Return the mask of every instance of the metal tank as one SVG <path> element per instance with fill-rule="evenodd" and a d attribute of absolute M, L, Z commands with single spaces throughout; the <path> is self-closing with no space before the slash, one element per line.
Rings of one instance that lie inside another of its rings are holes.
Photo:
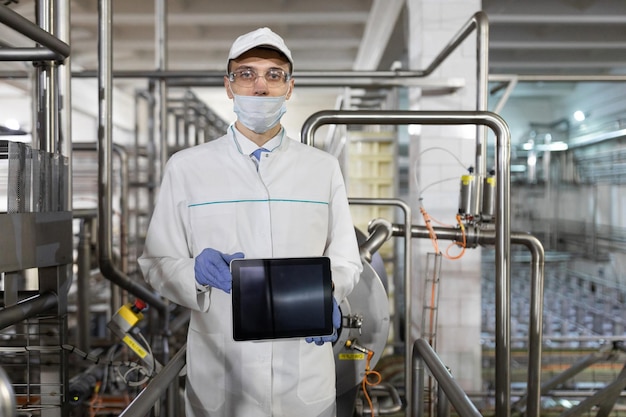
<path fill-rule="evenodd" d="M 372 262 L 363 261 L 363 271 L 360 276 L 360 280 L 351 293 L 339 305 L 342 317 L 342 324 L 338 334 L 338 338 L 333 347 L 335 361 L 337 381 L 337 416 L 352 416 L 360 384 L 365 374 L 369 350 L 373 353 L 369 365 L 372 370 L 380 358 L 387 343 L 390 325 L 390 313 L 388 295 L 382 280 L 379 276 L 373 265 L 377 265 L 386 280 L 386 274 L 379 254 L 375 253 L 372 257 Z M 364 236 L 357 231 L 357 237 L 360 244 L 364 240 Z"/>

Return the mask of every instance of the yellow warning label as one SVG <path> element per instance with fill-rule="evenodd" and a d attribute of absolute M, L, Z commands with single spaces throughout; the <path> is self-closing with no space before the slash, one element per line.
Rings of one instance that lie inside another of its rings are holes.
<path fill-rule="evenodd" d="M 123 342 L 127 344 L 140 358 L 144 358 L 147 356 L 147 352 L 131 337 L 127 335 L 123 338 Z"/>
<path fill-rule="evenodd" d="M 339 354 L 338 358 L 341 360 L 361 360 L 365 359 L 365 355 L 362 353 L 341 353 L 343 354 Z"/>

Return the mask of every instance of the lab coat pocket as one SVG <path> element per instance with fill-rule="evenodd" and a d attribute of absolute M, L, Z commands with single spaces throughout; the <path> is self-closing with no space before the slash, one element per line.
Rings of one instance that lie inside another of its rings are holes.
<path fill-rule="evenodd" d="M 335 376 L 335 366 L 332 347 L 329 343 L 322 346 L 308 343 L 302 340 L 300 344 L 300 351 L 298 391 L 298 396 L 304 404 L 310 404 L 332 398 L 334 399 L 336 391 Z"/>
<path fill-rule="evenodd" d="M 225 399 L 225 383 L 224 334 L 210 334 L 191 329 L 188 340 L 187 351 L 187 365 L 188 378 L 187 397 L 194 407 L 214 411 L 223 406 Z"/>

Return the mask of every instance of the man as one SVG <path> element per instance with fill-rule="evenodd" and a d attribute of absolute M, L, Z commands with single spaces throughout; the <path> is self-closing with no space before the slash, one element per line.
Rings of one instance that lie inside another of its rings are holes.
<path fill-rule="evenodd" d="M 230 261 L 235 258 L 272 258 L 326 256 L 330 257 L 335 299 L 339 304 L 357 284 L 362 267 L 342 176 L 337 160 L 327 153 L 287 137 L 280 121 L 294 87 L 292 56 L 282 38 L 267 28 L 262 28 L 236 38 L 230 50 L 224 83 L 227 96 L 232 99 L 237 120 L 222 138 L 175 153 L 168 162 L 146 239 L 145 249 L 139 261 L 146 280 L 164 297 L 191 310 L 187 350 L 186 416 L 252 417 L 257 416 L 333 416 L 335 412 L 335 366 L 330 338 L 283 339 L 251 342 L 234 342 L 232 336 Z M 257 157 L 251 155 L 261 147 L 266 149 Z"/>

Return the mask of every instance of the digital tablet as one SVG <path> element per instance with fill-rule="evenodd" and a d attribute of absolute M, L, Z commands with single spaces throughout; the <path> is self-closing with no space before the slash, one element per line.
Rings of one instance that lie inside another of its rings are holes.
<path fill-rule="evenodd" d="M 233 280 L 232 291 L 233 337 L 237 341 L 320 336 L 333 334 L 332 315 L 332 285 L 330 259 L 326 257 L 306 257 L 302 258 L 234 259 L 230 265 Z"/>

